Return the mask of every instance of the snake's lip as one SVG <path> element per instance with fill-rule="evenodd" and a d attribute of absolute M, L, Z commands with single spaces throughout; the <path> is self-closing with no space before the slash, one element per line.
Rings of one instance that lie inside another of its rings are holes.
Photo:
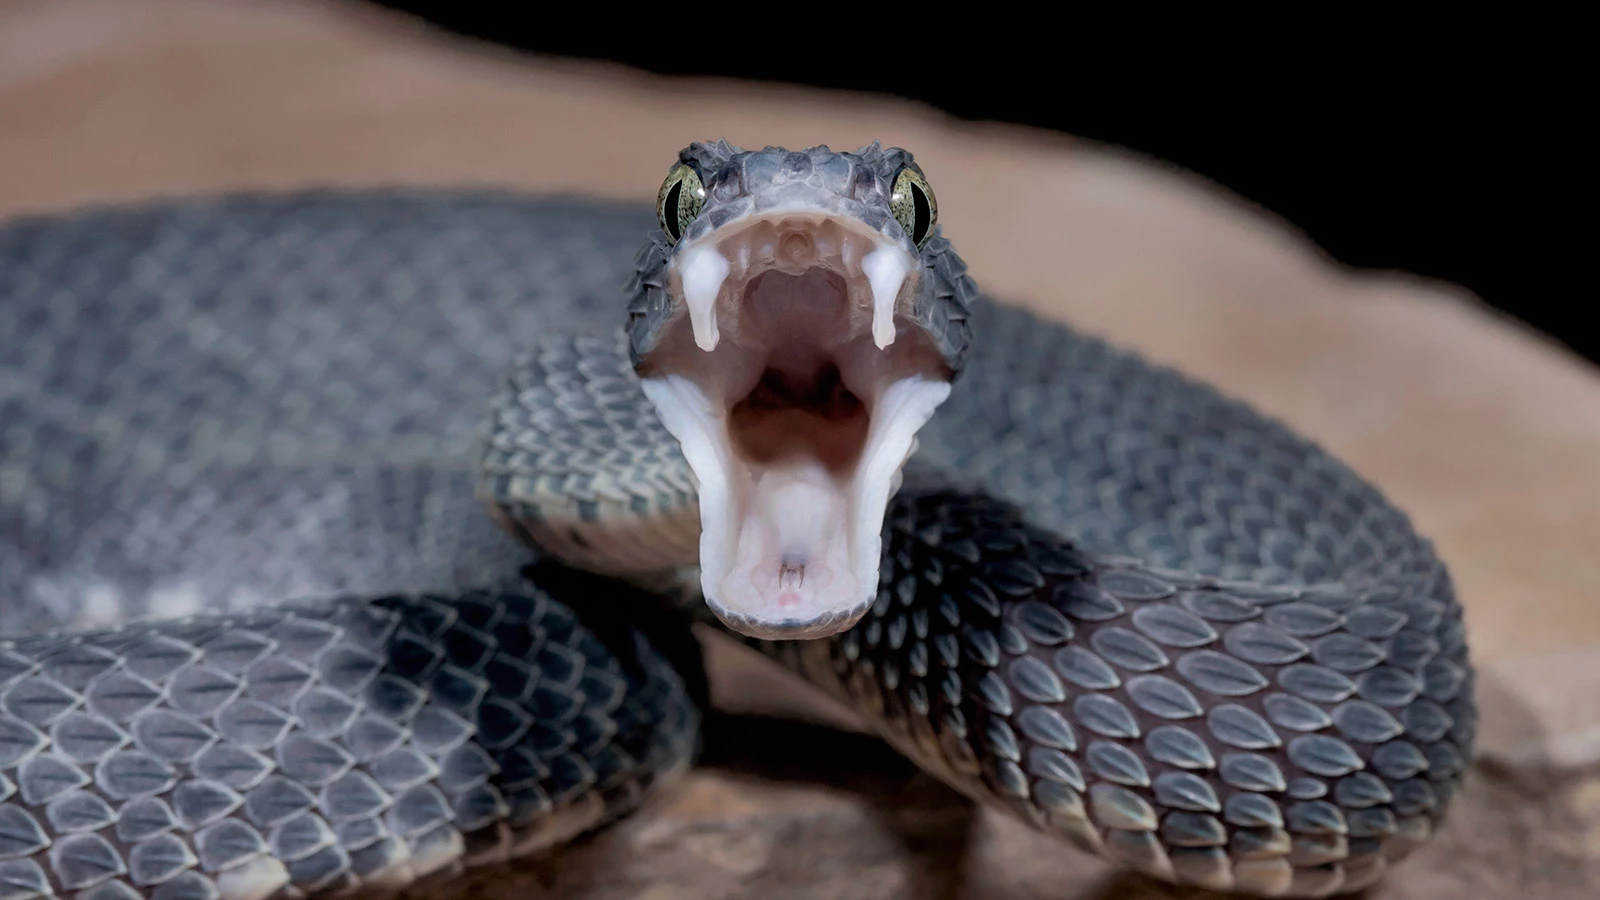
<path fill-rule="evenodd" d="M 707 606 L 727 628 L 735 632 L 755 639 L 773 641 L 812 640 L 831 636 L 855 626 L 872 607 L 871 600 L 864 602 L 853 608 L 834 610 L 817 617 L 806 619 L 798 618 L 778 620 L 763 619 L 743 614 L 720 604 L 708 597 Z"/>

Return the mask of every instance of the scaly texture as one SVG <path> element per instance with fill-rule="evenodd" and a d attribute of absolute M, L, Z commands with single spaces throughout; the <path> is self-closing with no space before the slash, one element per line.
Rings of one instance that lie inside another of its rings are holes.
<path fill-rule="evenodd" d="M 1024 521 L 1020 513 L 980 496 L 915 489 L 894 505 L 882 592 L 866 620 L 835 641 L 760 645 L 867 716 L 898 749 L 966 794 L 1163 880 L 1272 896 L 1314 896 L 1367 886 L 1430 835 L 1466 765 L 1477 721 L 1456 611 L 1429 594 L 1250 585 L 1148 568 L 1137 560 L 1090 554 Z"/>
<path fill-rule="evenodd" d="M 0 883 L 9 898 L 87 890 L 95 898 L 129 896 L 136 887 L 163 897 L 267 897 L 286 885 L 312 893 L 361 886 L 396 887 L 549 848 L 635 808 L 652 785 L 686 770 L 697 746 L 698 714 L 678 673 L 637 634 L 608 647 L 569 610 L 541 591 L 514 594 L 473 592 L 443 597 L 416 595 L 267 608 L 243 615 L 143 622 L 112 631 L 0 643 L 0 868 Z"/>
<path fill-rule="evenodd" d="M 880 592 L 866 620 L 831 641 L 751 642 L 860 712 L 892 744 L 957 789 L 1149 874 L 1172 881 L 1271 896 L 1314 896 L 1370 884 L 1432 833 L 1470 759 L 1478 719 L 1463 627 L 1447 571 L 1399 513 L 1345 467 L 1275 423 L 1191 380 L 1014 310 L 994 306 L 976 315 L 979 329 L 1011 352 L 974 352 L 951 416 L 929 423 L 923 451 L 889 512 Z M 539 472 L 603 471 L 615 447 L 631 447 L 623 503 L 598 490 L 588 511 L 658 510 L 680 501 L 687 467 L 637 391 L 620 345 L 552 339 L 522 360 L 497 399 L 486 445 L 484 493 L 515 527 L 550 534 L 525 501 Z M 553 407 L 606 412 L 581 417 L 589 447 L 546 464 L 534 447 L 567 447 L 540 429 L 568 430 L 568 421 L 539 414 Z M 1018 507 L 960 486 L 975 482 L 1014 493 Z M 606 533 L 602 518 L 586 534 Z"/>
<path fill-rule="evenodd" d="M 0 648 L 0 884 L 13 894 L 208 896 L 205 885 L 311 890 L 322 876 L 402 885 L 443 857 L 442 870 L 545 843 L 624 811 L 690 754 L 694 723 L 683 682 L 629 629 L 595 640 L 573 618 L 614 590 L 520 577 L 529 556 L 474 501 L 473 435 L 483 436 L 481 492 L 520 537 L 558 482 L 579 514 L 603 520 L 595 497 L 658 513 L 676 529 L 694 504 L 692 480 L 631 381 L 616 300 L 651 221 L 648 209 L 476 194 L 409 192 L 226 198 L 12 223 L 0 232 L 0 634 L 16 635 Z M 969 316 L 974 341 L 957 391 L 924 431 L 916 465 L 940 476 L 959 472 L 994 498 L 915 479 L 889 510 L 882 592 L 865 621 L 833 640 L 766 648 L 861 710 L 898 747 L 963 791 L 1162 877 L 1253 892 L 1311 894 L 1364 882 L 1428 834 L 1470 754 L 1475 715 L 1459 610 L 1445 570 L 1399 512 L 1336 460 L 1210 389 L 1015 308 L 977 303 Z M 412 833 L 393 790 L 351 744 L 353 723 L 371 720 L 449 805 L 476 790 L 484 804 Z M 327 680 L 322 661 L 339 646 L 383 659 L 383 680 L 420 689 L 423 710 L 475 701 L 478 715 L 433 716 Z M 270 781 L 313 797 L 293 835 L 252 819 L 248 797 Z M 449 781 L 434 718 L 459 725 L 461 755 L 495 763 L 475 787 Z M 548 773 L 496 755 L 552 732 L 572 737 Z M 603 676 L 578 693 L 540 691 L 577 665 Z M 67 637 L 44 630 L 103 626 L 150 614 L 183 619 Z M 543 628 L 572 652 L 531 656 L 514 642 Z M 382 639 L 342 624 L 352 610 L 399 624 Z M 564 788 L 592 798 L 563 825 L 551 817 Z M 489 671 L 497 659 L 530 667 L 532 691 Z M 298 623 L 333 636 L 319 651 L 283 638 Z M 466 651 L 444 680 L 415 666 Z M 521 742 L 502 747 L 503 725 L 527 718 Z M 271 715 L 218 718 L 246 701 Z M 266 608 L 289 598 L 353 599 Z M 281 719 L 282 733 L 244 734 Z M 494 420 L 478 430 L 498 385 Z"/>

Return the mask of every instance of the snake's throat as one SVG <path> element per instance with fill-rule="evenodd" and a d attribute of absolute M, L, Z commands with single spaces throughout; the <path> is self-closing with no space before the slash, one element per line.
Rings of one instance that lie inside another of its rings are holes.
<path fill-rule="evenodd" d="M 675 274 L 684 314 L 669 327 L 641 370 L 647 396 L 681 447 L 698 483 L 701 583 L 709 607 L 732 628 L 759 638 L 812 638 L 834 633 L 855 623 L 877 595 L 883 516 L 918 432 L 949 394 L 949 370 L 901 301 L 914 281 L 916 258 L 903 247 L 878 240 L 842 218 L 801 212 L 767 214 L 682 252 Z"/>

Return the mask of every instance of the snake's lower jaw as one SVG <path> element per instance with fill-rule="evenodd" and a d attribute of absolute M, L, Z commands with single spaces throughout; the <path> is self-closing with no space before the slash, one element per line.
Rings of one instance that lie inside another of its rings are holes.
<path fill-rule="evenodd" d="M 871 413 L 861 412 L 856 447 L 841 459 L 830 459 L 828 452 L 753 454 L 739 433 L 741 426 L 692 379 L 676 374 L 646 378 L 643 388 L 669 431 L 677 438 L 698 482 L 701 529 L 699 564 L 702 590 L 709 607 L 728 627 L 749 636 L 771 640 L 823 638 L 851 627 L 868 610 L 878 591 L 882 525 L 887 507 L 920 429 L 951 392 L 948 380 L 917 374 L 891 381 L 871 399 Z"/>
<path fill-rule="evenodd" d="M 806 640 L 825 638 L 846 630 L 858 623 L 872 605 L 871 598 L 851 608 L 838 610 L 816 618 L 773 621 L 746 614 L 712 600 L 707 596 L 707 606 L 725 626 L 737 633 L 761 640 L 775 641 Z"/>

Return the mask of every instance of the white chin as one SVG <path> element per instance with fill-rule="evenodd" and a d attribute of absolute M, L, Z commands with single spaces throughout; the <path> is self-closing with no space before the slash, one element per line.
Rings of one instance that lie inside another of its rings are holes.
<path fill-rule="evenodd" d="M 644 379 L 644 390 L 667 428 L 680 443 L 698 482 L 701 527 L 699 563 L 702 589 L 710 608 L 733 629 L 760 638 L 812 638 L 850 628 L 870 606 L 878 590 L 882 527 L 888 502 L 897 488 L 901 469 L 914 448 L 916 434 L 950 393 L 950 382 L 914 373 L 885 385 L 872 406 L 859 454 L 852 465 L 839 467 L 807 454 L 785 455 L 762 463 L 739 451 L 738 424 L 689 377 L 670 374 Z"/>

